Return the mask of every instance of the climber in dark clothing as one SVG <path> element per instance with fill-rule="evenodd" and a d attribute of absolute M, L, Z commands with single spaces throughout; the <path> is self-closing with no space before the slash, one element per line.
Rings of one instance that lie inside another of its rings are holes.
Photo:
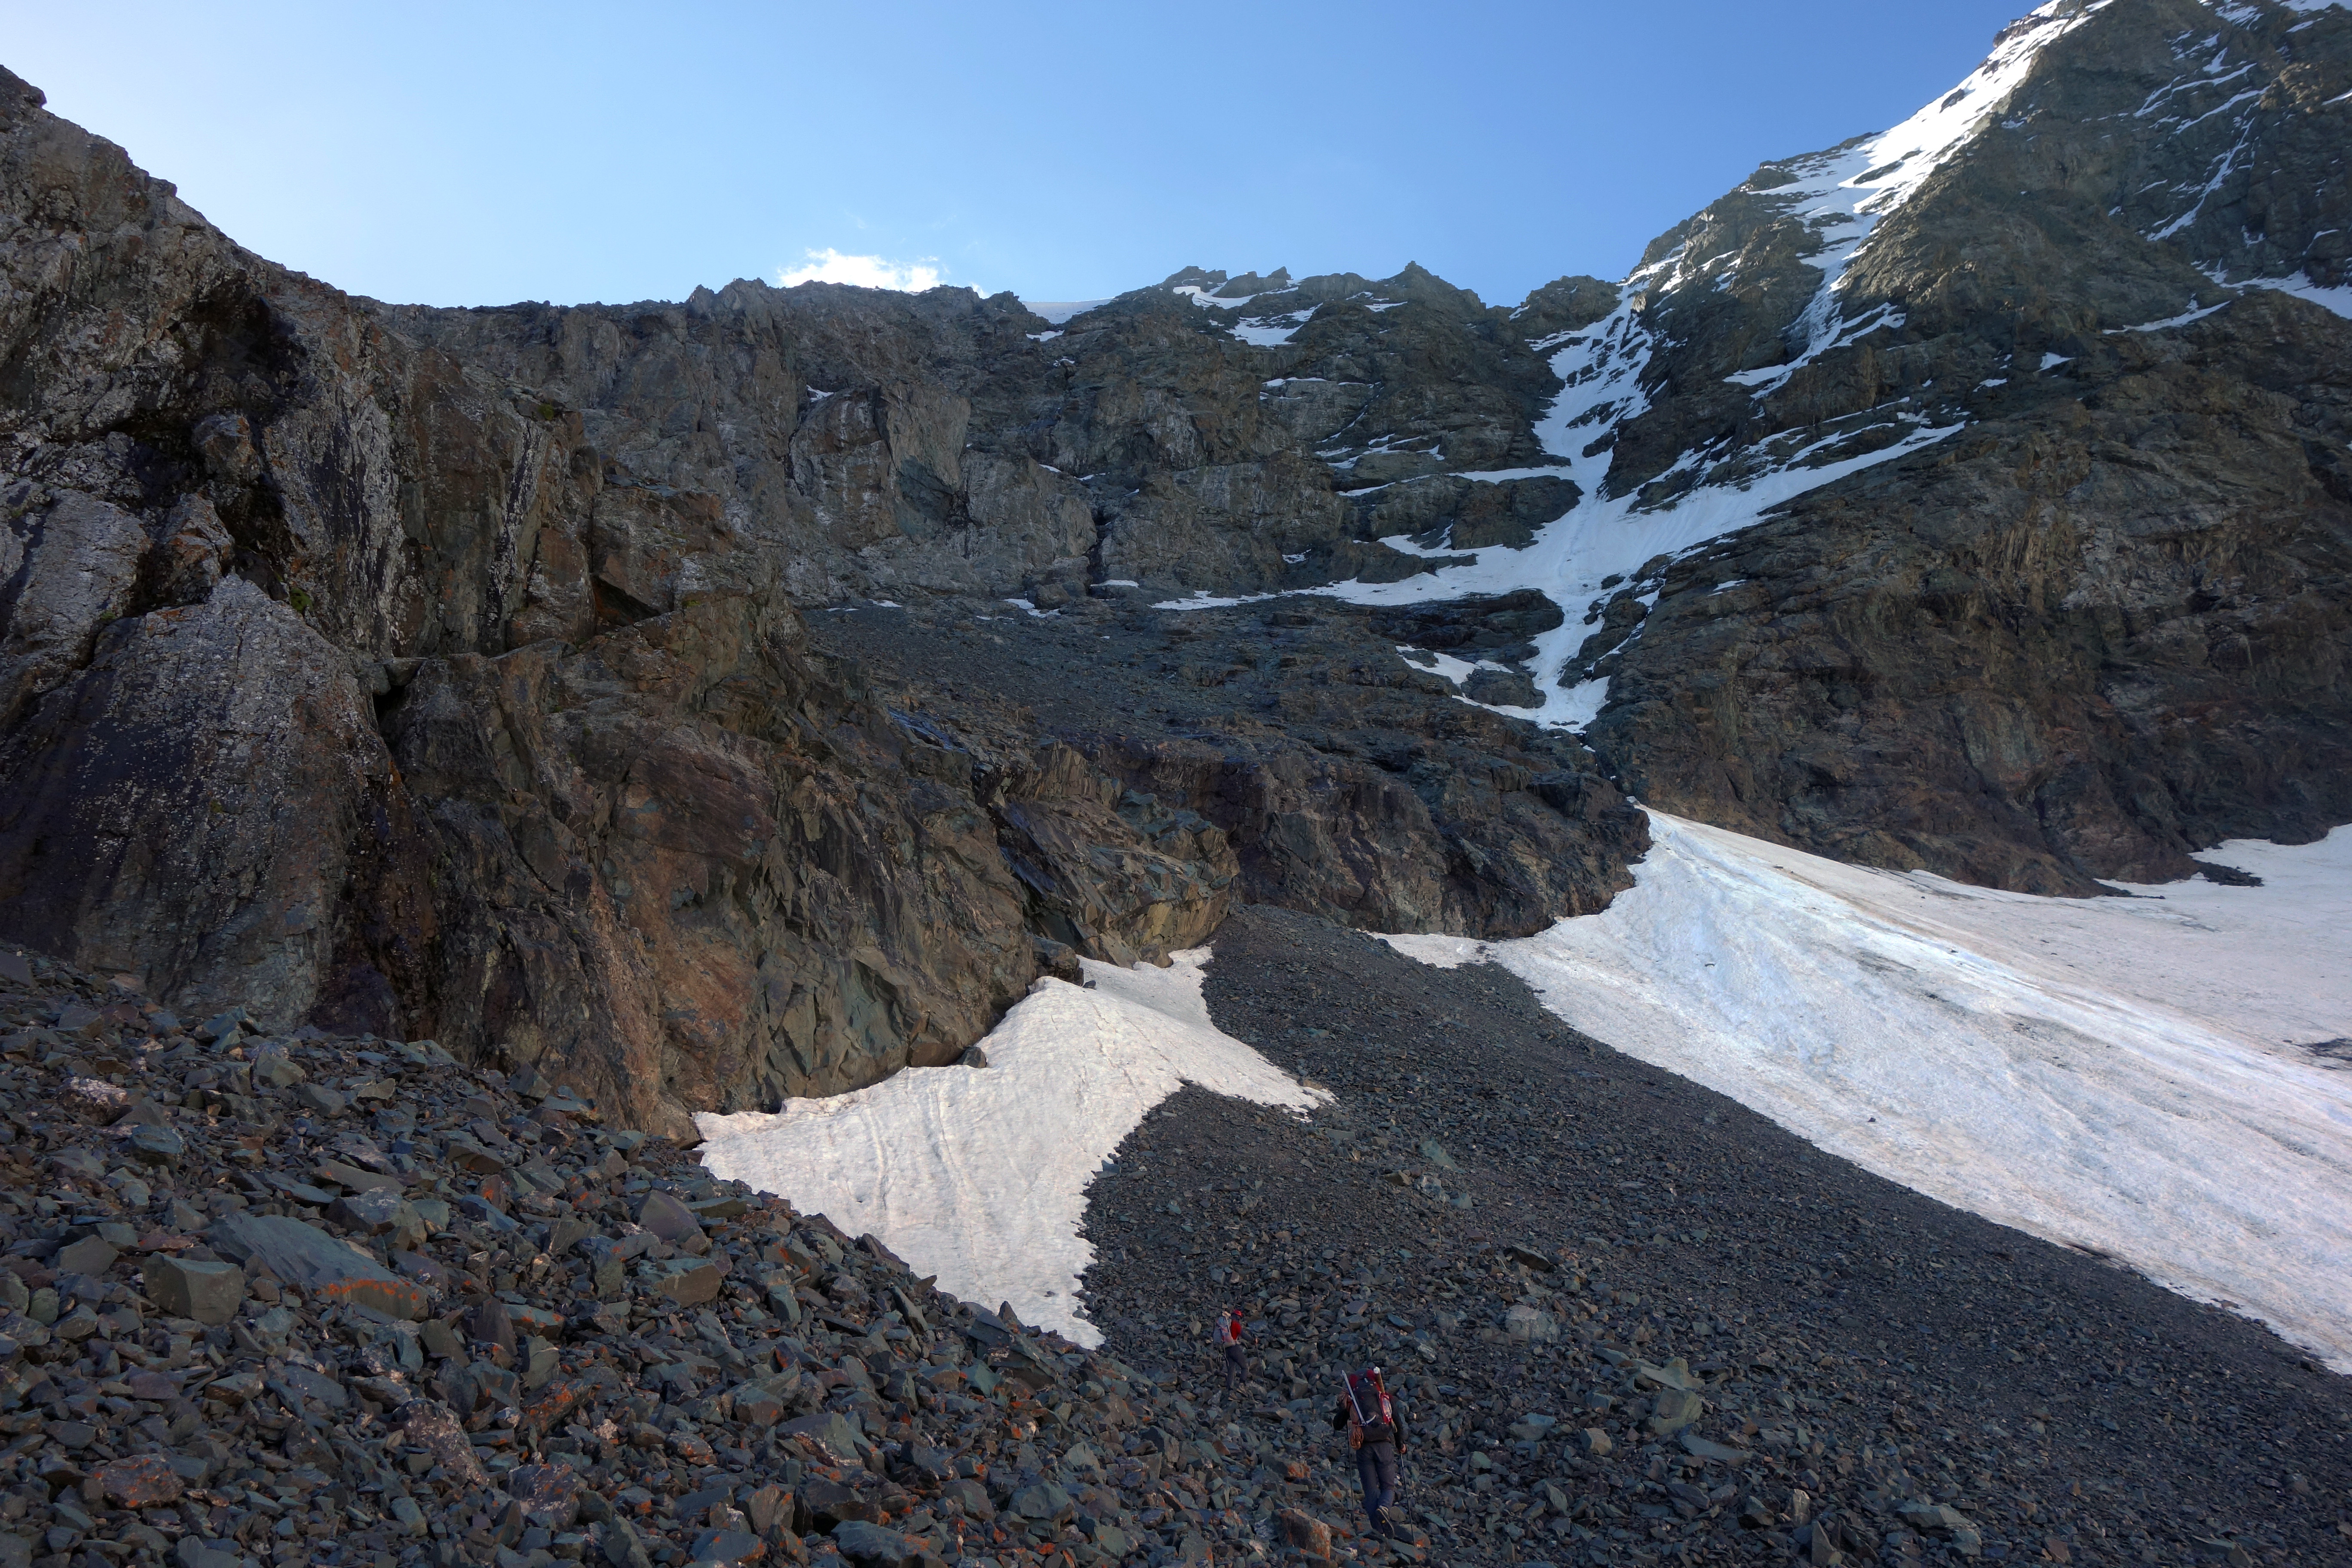
<path fill-rule="evenodd" d="M 1247 1378 L 1247 1364 L 1243 1346 L 1244 1319 L 1240 1308 L 1228 1310 L 1220 1320 L 1216 1332 L 1217 1342 L 1222 1346 L 1225 1382 L 1228 1391 L 1234 1388 Z"/>
<path fill-rule="evenodd" d="M 1334 1430 L 1346 1426 L 1358 1462 L 1365 1510 L 1373 1533 L 1401 1540 L 1407 1538 L 1403 1527 L 1390 1521 L 1385 1512 L 1394 1501 L 1399 1477 L 1399 1458 L 1404 1447 L 1408 1416 L 1402 1400 L 1386 1388 L 1379 1367 L 1370 1367 L 1347 1377 L 1331 1421 Z"/>

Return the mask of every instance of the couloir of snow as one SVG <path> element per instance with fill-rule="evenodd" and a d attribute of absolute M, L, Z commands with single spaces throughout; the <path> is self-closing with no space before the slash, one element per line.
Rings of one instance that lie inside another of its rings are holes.
<path fill-rule="evenodd" d="M 1168 969 L 1082 962 L 1086 985 L 1042 979 L 982 1042 L 987 1068 L 908 1068 L 875 1086 L 835 1098 L 789 1100 L 777 1113 L 700 1114 L 704 1163 L 718 1176 L 784 1196 L 804 1212 L 821 1212 L 849 1235 L 874 1234 L 914 1268 L 956 1295 L 989 1303 L 1009 1300 L 1024 1322 L 1056 1330 L 1083 1344 L 1099 1343 L 1099 1332 L 1077 1315 L 1076 1288 L 1094 1249 L 1079 1233 L 1087 1184 L 1148 1111 L 1185 1084 L 1304 1113 L 1330 1097 L 1293 1079 L 1211 1023 L 1201 991 L 1208 949 L 1176 952 Z"/>
<path fill-rule="evenodd" d="M 1532 710 L 1487 704 L 1550 727 L 1580 728 L 1594 718 L 1607 697 L 1606 679 L 1565 685 L 1565 666 L 1591 632 L 1583 617 L 1607 577 L 1631 574 L 1654 556 L 1676 554 L 1750 525 L 1773 507 L 1860 470 L 1906 456 L 1961 428 L 1897 414 L 1914 426 L 1902 438 L 1872 451 L 1841 457 L 1836 450 L 1850 431 L 1814 440 L 1800 436 L 1769 456 L 1770 467 L 1737 483 L 1702 483 L 1671 502 L 1644 508 L 1636 495 L 1610 495 L 1607 430 L 1642 415 L 1650 405 L 1643 381 L 1653 346 L 1643 317 L 1654 295 L 1702 284 L 1729 259 L 1697 264 L 1678 250 L 1626 279 L 1613 313 L 1561 342 L 1551 361 L 1565 387 L 1537 424 L 1538 439 L 1582 492 L 1580 502 L 1524 547 L 1496 545 L 1467 552 L 1475 560 L 1392 583 L 1348 582 L 1309 591 L 1360 604 L 1390 605 L 1536 587 L 1567 612 L 1564 625 L 1538 637 L 1531 667 L 1547 700 Z M 1841 290 L 1847 268 L 1878 221 L 1900 205 L 2011 100 L 2042 50 L 2114 0 L 2052 0 L 2004 33 L 1989 58 L 1956 88 L 1888 132 L 1781 165 L 1794 179 L 1770 195 L 1816 238 L 1807 261 L 1823 276 L 1801 324 L 1807 346 L 1789 363 L 1733 377 L 1760 397 L 1819 355 L 1901 321 L 1900 311 L 1884 306 L 1849 322 L 1841 314 Z M 1160 607 L 1206 609 L 1251 602 L 1251 597 L 1198 594 Z M 1403 537 L 1382 542 L 1407 553 L 1429 553 Z M 1705 466 L 1704 453 L 1685 453 L 1677 469 Z"/>
<path fill-rule="evenodd" d="M 1653 849 L 1612 907 L 1521 941 L 1485 943 L 1444 935 L 1390 937 L 1402 951 L 1447 965 L 1484 957 L 1513 970 L 1571 1026 L 1643 1059 L 1717 1089 L 1829 1152 L 1937 1198 L 2054 1241 L 2112 1256 L 2185 1295 L 2233 1307 L 2352 1372 L 2352 1071 L 2307 1047 L 2352 1037 L 2352 828 L 2304 847 L 2233 841 L 2210 855 L 2264 879 L 2262 888 L 2219 886 L 2200 878 L 2102 900 L 2038 898 L 1850 866 L 1652 812 Z"/>

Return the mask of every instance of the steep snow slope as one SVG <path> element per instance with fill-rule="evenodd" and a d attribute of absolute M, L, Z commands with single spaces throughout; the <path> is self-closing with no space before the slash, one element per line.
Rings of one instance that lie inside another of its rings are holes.
<path fill-rule="evenodd" d="M 1201 993 L 1206 949 L 1176 953 L 1169 969 L 1084 963 L 1085 988 L 1045 978 L 982 1042 L 988 1067 L 908 1069 L 872 1088 L 832 1099 L 788 1100 L 778 1113 L 701 1114 L 704 1162 L 716 1175 L 789 1196 L 800 1208 L 822 1213 L 852 1236 L 871 1232 L 942 1289 L 973 1300 L 1009 1300 L 1024 1321 L 1096 1345 L 1100 1332 L 1076 1315 L 1076 1291 L 1094 1249 L 1078 1233 L 1087 1183 L 1146 1113 L 1184 1084 L 1304 1112 L 1329 1097 L 1291 1079 L 1211 1023 Z"/>
<path fill-rule="evenodd" d="M 1738 1099 L 1832 1152 L 1948 1202 L 2058 1242 L 2116 1257 L 2185 1294 L 2237 1307 L 2347 1371 L 2352 1364 L 2352 829 L 2305 847 L 2232 842 L 2214 855 L 2263 878 L 2259 889 L 2191 881 L 2098 900 L 2044 899 L 1856 868 L 1653 812 L 1654 851 L 1612 908 L 1524 941 L 1487 944 L 1439 936 L 1391 937 L 1399 949 L 1437 963 L 1491 959 L 1524 976 L 1558 1015 L 1591 1035 Z"/>

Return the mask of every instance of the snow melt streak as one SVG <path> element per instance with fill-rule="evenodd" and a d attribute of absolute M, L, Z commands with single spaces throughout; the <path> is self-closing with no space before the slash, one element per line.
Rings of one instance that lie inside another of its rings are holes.
<path fill-rule="evenodd" d="M 1582 1031 L 1730 1096 L 1833 1153 L 1943 1201 L 2050 1239 L 2114 1256 L 2181 1293 L 2237 1308 L 2352 1372 L 2352 1072 L 2329 1069 L 2307 1046 L 2352 1035 L 2352 829 L 2298 848 L 2241 841 L 2212 853 L 2266 879 L 2262 889 L 2175 883 L 2131 900 L 2045 900 L 1848 866 L 1652 812 L 1654 850 L 1612 908 L 1526 940 L 1486 945 L 1450 937 L 1390 937 L 1401 950 L 1439 963 L 1487 956 L 1524 977 L 1554 1012 Z"/>
<path fill-rule="evenodd" d="M 778 1113 L 700 1114 L 704 1162 L 715 1175 L 786 1197 L 803 1211 L 822 1213 L 851 1236 L 872 1232 L 920 1274 L 936 1274 L 941 1289 L 989 1304 L 1008 1300 L 1024 1322 L 1057 1330 L 1082 1344 L 1099 1343 L 1099 1331 L 1077 1317 L 1076 1289 L 1094 1250 L 1078 1234 L 1088 1182 L 1148 1111 L 1187 1082 L 1257 1103 L 1309 1110 L 1329 1096 L 1301 1085 L 1211 1023 L 1201 992 L 1208 949 L 1176 952 L 1168 970 L 1082 962 L 1087 988 L 1044 979 L 982 1043 L 990 1067 L 906 1069 L 882 1083 L 842 1097 L 789 1101 Z"/>

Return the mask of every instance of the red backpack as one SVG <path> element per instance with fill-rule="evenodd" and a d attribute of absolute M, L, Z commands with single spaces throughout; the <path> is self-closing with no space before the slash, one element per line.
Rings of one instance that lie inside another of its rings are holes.
<path fill-rule="evenodd" d="M 1396 1434 L 1390 1395 L 1377 1370 L 1346 1377 L 1346 1395 L 1350 1415 L 1350 1449 L 1359 1449 L 1366 1444 L 1396 1443 Z M 1366 1393 L 1375 1397 L 1376 1415 L 1364 1401 Z"/>

